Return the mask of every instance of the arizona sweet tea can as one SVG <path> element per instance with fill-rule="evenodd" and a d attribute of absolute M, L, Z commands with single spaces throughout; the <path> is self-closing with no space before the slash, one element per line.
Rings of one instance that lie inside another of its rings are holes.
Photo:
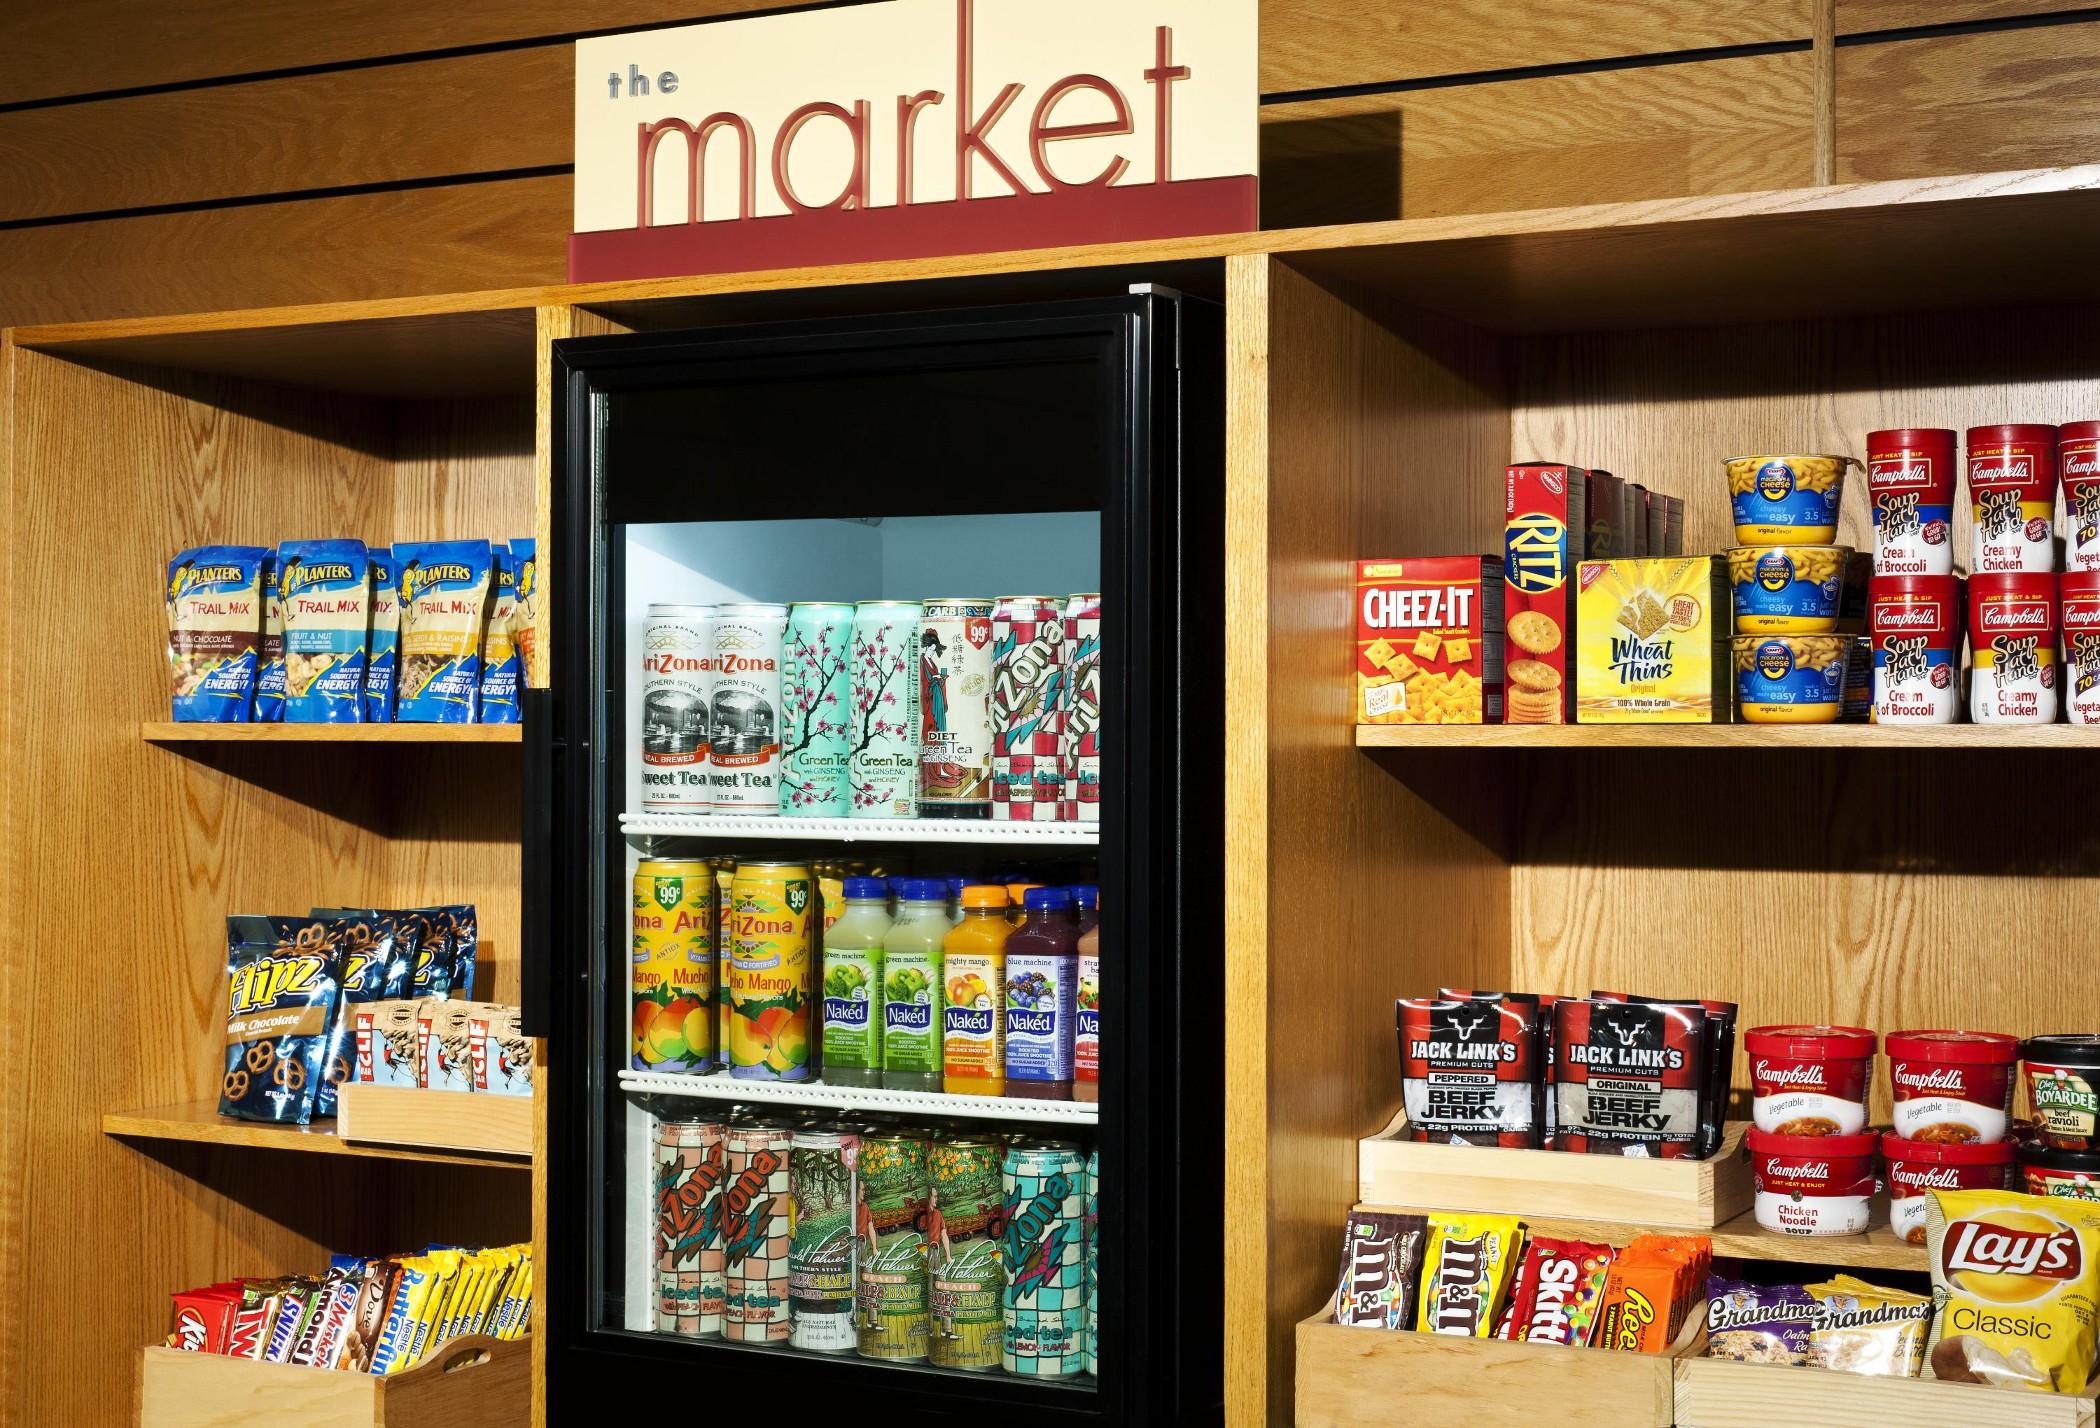
<path fill-rule="evenodd" d="M 1948 724 L 1956 721 L 1962 699 L 1959 686 L 1962 610 L 1959 580 L 1951 575 L 1876 575 L 1868 583 L 1868 626 L 1872 652 L 1874 719 L 1881 724 Z"/>
<path fill-rule="evenodd" d="M 2015 424 L 1967 429 L 1967 476 L 1974 517 L 1973 575 L 2055 570 L 2053 527 L 2059 472 L 2059 429 L 2049 425 Z"/>
<path fill-rule="evenodd" d="M 919 632 L 919 690 L 918 815 L 923 818 L 989 819 L 991 810 L 992 757 L 993 600 L 960 597 L 925 601 L 922 605 Z"/>
<path fill-rule="evenodd" d="M 1101 769 L 1099 736 L 1101 709 L 1100 669 L 1102 597 L 1096 592 L 1070 595 L 1065 603 L 1065 636 L 1068 665 L 1066 684 L 1067 708 L 1062 742 L 1065 770 L 1064 821 L 1099 822 Z"/>
<path fill-rule="evenodd" d="M 843 817 L 849 813 L 848 744 L 852 631 L 855 609 L 851 604 L 803 602 L 790 606 L 785 636 L 782 693 L 783 718 L 780 797 L 780 812 L 786 816 Z"/>
<path fill-rule="evenodd" d="M 712 632 L 711 773 L 713 812 L 774 817 L 780 808 L 782 665 L 787 608 L 776 604 L 740 604 L 719 606 Z"/>
<path fill-rule="evenodd" d="M 745 1342 L 783 1342 L 791 1335 L 790 1252 L 792 1218 L 790 1160 L 792 1133 L 781 1125 L 731 1124 L 725 1134 L 725 1178 L 723 1194 L 724 1337 Z"/>
<path fill-rule="evenodd" d="M 2059 621 L 2057 576 L 2047 571 L 1993 574 L 1972 573 L 1968 585 L 1971 667 L 1970 714 L 1975 723 L 2043 724 L 2056 722 L 2058 699 L 2056 667 Z"/>
<path fill-rule="evenodd" d="M 653 604 L 648 607 L 642 638 L 642 695 L 641 809 L 656 812 L 705 812 L 712 808 L 710 758 L 714 606 Z"/>
<path fill-rule="evenodd" d="M 689 1337 L 712 1337 L 722 1332 L 726 1288 L 723 1237 L 726 1127 L 719 1122 L 698 1118 L 655 1122 L 655 1255 L 658 1277 L 657 1330 Z"/>
<path fill-rule="evenodd" d="M 1063 1141 L 1022 1139 L 1006 1152 L 1001 1173 L 1006 1221 L 1002 1244 L 1002 1262 L 1005 1273 L 1002 1365 L 1008 1373 L 1045 1378 L 1078 1376 L 1085 1368 L 1085 1161 L 1075 1144 Z"/>
<path fill-rule="evenodd" d="M 644 860 L 638 864 L 633 886 L 631 987 L 632 993 L 632 1068 L 641 1071 L 685 1072 L 713 1070 L 718 1029 L 716 1009 L 716 899 L 714 867 L 707 860 Z"/>
<path fill-rule="evenodd" d="M 1000 1367 L 1003 1338 L 1002 1298 L 1004 1283 L 999 1236 L 1003 1206 L 1002 1166 L 1003 1142 L 984 1136 L 964 1135 L 938 1141 L 931 1149 L 933 1211 L 929 1240 L 930 1312 L 930 1359 L 936 1366 L 973 1371 L 989 1371 Z"/>
<path fill-rule="evenodd" d="M 1006 596 L 996 602 L 992 630 L 994 655 L 992 815 L 995 821 L 1036 822 L 1058 821 L 1063 815 L 1065 784 L 1063 730 L 1068 711 L 1064 688 L 1067 672 L 1064 613 L 1060 601 L 1044 596 Z"/>
<path fill-rule="evenodd" d="M 1087 1192 L 1085 1218 L 1087 1323 L 1085 1370 L 1088 1375 L 1098 1375 L 1099 1220 L 1098 1207 L 1100 1172 L 1099 1149 L 1090 1152 L 1086 1168 Z"/>
<path fill-rule="evenodd" d="M 929 1357 L 929 1293 L 927 1227 L 931 1197 L 929 1142 L 924 1132 L 909 1130 L 866 1137 L 862 1143 L 856 1217 L 859 1251 L 856 1324 L 860 1356 L 891 1361 L 917 1361 Z"/>
<path fill-rule="evenodd" d="M 790 1151 L 790 1190 L 793 1206 L 789 1260 L 789 1291 L 792 1308 L 792 1345 L 798 1349 L 822 1353 L 851 1353 L 858 1347 L 855 1320 L 855 1218 L 860 1136 L 850 1132 L 795 1130 Z"/>
<path fill-rule="evenodd" d="M 746 861 L 738 865 L 731 888 L 729 918 L 730 1065 L 734 1078 L 797 1082 L 809 1080 L 809 1001 L 812 994 L 817 902 L 811 868 L 803 863 Z"/>
<path fill-rule="evenodd" d="M 849 672 L 848 799 L 852 818 L 915 817 L 917 809 L 919 684 L 916 660 L 920 610 L 918 602 L 878 601 L 857 604 L 852 623 Z"/>

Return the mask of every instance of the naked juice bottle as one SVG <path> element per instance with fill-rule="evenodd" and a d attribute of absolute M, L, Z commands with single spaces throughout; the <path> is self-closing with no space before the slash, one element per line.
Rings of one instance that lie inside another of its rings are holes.
<path fill-rule="evenodd" d="M 854 877 L 842 881 L 843 912 L 825 929 L 823 963 L 822 1076 L 829 1083 L 859 1087 L 880 1087 L 883 1078 L 882 1035 L 883 941 L 892 925 L 885 882 L 878 878 Z"/>
<path fill-rule="evenodd" d="M 973 886 L 962 889 L 963 920 L 948 933 L 944 942 L 945 1011 L 944 1016 L 944 1090 L 951 1095 L 1006 1095 L 1005 1040 L 1006 945 L 1013 930 L 1006 917 L 1006 892 L 998 886 Z"/>
<path fill-rule="evenodd" d="M 951 928 L 947 908 L 948 889 L 944 880 L 906 879 L 896 886 L 897 919 L 884 938 L 882 1087 L 889 1090 L 940 1092 L 942 1080 L 942 1033 L 941 1026 L 943 943 Z"/>
<path fill-rule="evenodd" d="M 1099 999 L 1099 940 L 1098 889 L 1090 885 L 1072 888 L 1079 916 L 1080 931 L 1076 943 L 1077 969 L 1077 997 L 1075 1019 L 1073 1100 L 1098 1103 L 1100 1026 Z"/>
<path fill-rule="evenodd" d="M 1064 888 L 1032 888 L 1025 893 L 1025 918 L 1007 940 L 1006 1095 L 1025 1099 L 1072 1100 L 1074 1015 L 1076 1004 L 1078 926 L 1072 916 L 1072 895 Z"/>

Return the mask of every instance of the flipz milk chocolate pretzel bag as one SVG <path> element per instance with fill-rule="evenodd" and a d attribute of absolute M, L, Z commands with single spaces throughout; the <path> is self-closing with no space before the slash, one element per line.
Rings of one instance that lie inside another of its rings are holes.
<path fill-rule="evenodd" d="M 219 1109 L 223 1116 L 302 1125 L 312 1120 L 340 984 L 341 962 L 332 924 L 320 920 L 237 915 L 228 917 L 228 1003 L 225 1065 Z"/>

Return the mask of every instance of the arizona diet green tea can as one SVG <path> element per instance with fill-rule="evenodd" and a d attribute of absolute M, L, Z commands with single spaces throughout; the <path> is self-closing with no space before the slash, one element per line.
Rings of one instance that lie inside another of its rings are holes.
<path fill-rule="evenodd" d="M 782 755 L 779 811 L 785 816 L 844 817 L 849 811 L 848 746 L 850 686 L 849 674 L 855 606 L 848 604 L 801 602 L 791 605 L 786 629 L 782 676 Z"/>
<path fill-rule="evenodd" d="M 726 1175 L 724 1124 L 702 1118 L 656 1122 L 655 1243 L 658 1284 L 657 1330 L 690 1337 L 710 1337 L 722 1334 L 726 1285 L 723 1254 L 722 1194 Z"/>
<path fill-rule="evenodd" d="M 1085 1369 L 1085 1160 L 1072 1142 L 1021 1140 L 1008 1149 L 1001 1170 L 1007 1224 L 1001 1245 L 1005 1275 L 1002 1366 L 1010 1373 L 1049 1379 L 1080 1375 Z"/>
<path fill-rule="evenodd" d="M 865 1138 L 861 1148 L 856 1216 L 860 1253 L 857 1299 L 858 1350 L 861 1356 L 892 1361 L 916 1361 L 928 1358 L 929 1296 L 927 1229 L 931 1195 L 929 1143 L 924 1132 L 905 1130 Z"/>
<path fill-rule="evenodd" d="M 793 1135 L 790 1156 L 790 1181 L 793 1210 L 789 1263 L 789 1290 L 792 1309 L 792 1345 L 798 1349 L 822 1353 L 847 1353 L 856 1350 L 855 1305 L 855 1202 L 860 1143 L 858 1134 L 798 1129 Z"/>
<path fill-rule="evenodd" d="M 917 655 L 920 607 L 916 601 L 874 601 L 856 605 L 851 629 L 848 724 L 848 792 L 851 817 L 908 818 L 916 816 L 919 713 Z"/>
<path fill-rule="evenodd" d="M 917 665 L 919 686 L 918 815 L 923 818 L 989 819 L 992 805 L 993 735 L 992 688 L 994 673 L 992 627 L 995 603 L 988 599 L 958 597 L 925 601 L 920 616 Z"/>
<path fill-rule="evenodd" d="M 727 1129 L 723 1227 L 725 1283 L 724 1335 L 731 1340 L 747 1342 L 784 1342 L 790 1337 L 789 1274 L 791 1208 L 789 1161 L 792 1133 L 780 1126 L 736 1125 Z"/>
<path fill-rule="evenodd" d="M 985 1137 L 959 1136 L 937 1142 L 931 1150 L 933 1213 L 929 1238 L 930 1310 L 930 1357 L 935 1366 L 986 1372 L 1000 1367 L 1003 1339 L 1001 1246 L 996 1233 L 1003 1205 L 1002 1142 Z"/>

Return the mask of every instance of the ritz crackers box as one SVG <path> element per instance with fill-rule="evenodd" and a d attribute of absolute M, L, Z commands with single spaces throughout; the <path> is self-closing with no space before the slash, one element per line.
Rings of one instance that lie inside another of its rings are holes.
<path fill-rule="evenodd" d="M 1588 472 L 1565 464 L 1523 463 L 1506 468 L 1505 584 L 1505 638 L 1506 724 L 1561 724 L 1573 722 L 1572 652 L 1575 632 L 1575 569 L 1589 525 L 1584 507 Z"/>
<path fill-rule="evenodd" d="M 1502 563 L 1491 557 L 1448 556 L 1359 561 L 1356 572 L 1357 655 L 1356 712 L 1358 724 L 1477 724 L 1500 718 L 1503 694 L 1500 648 L 1503 583 Z"/>

